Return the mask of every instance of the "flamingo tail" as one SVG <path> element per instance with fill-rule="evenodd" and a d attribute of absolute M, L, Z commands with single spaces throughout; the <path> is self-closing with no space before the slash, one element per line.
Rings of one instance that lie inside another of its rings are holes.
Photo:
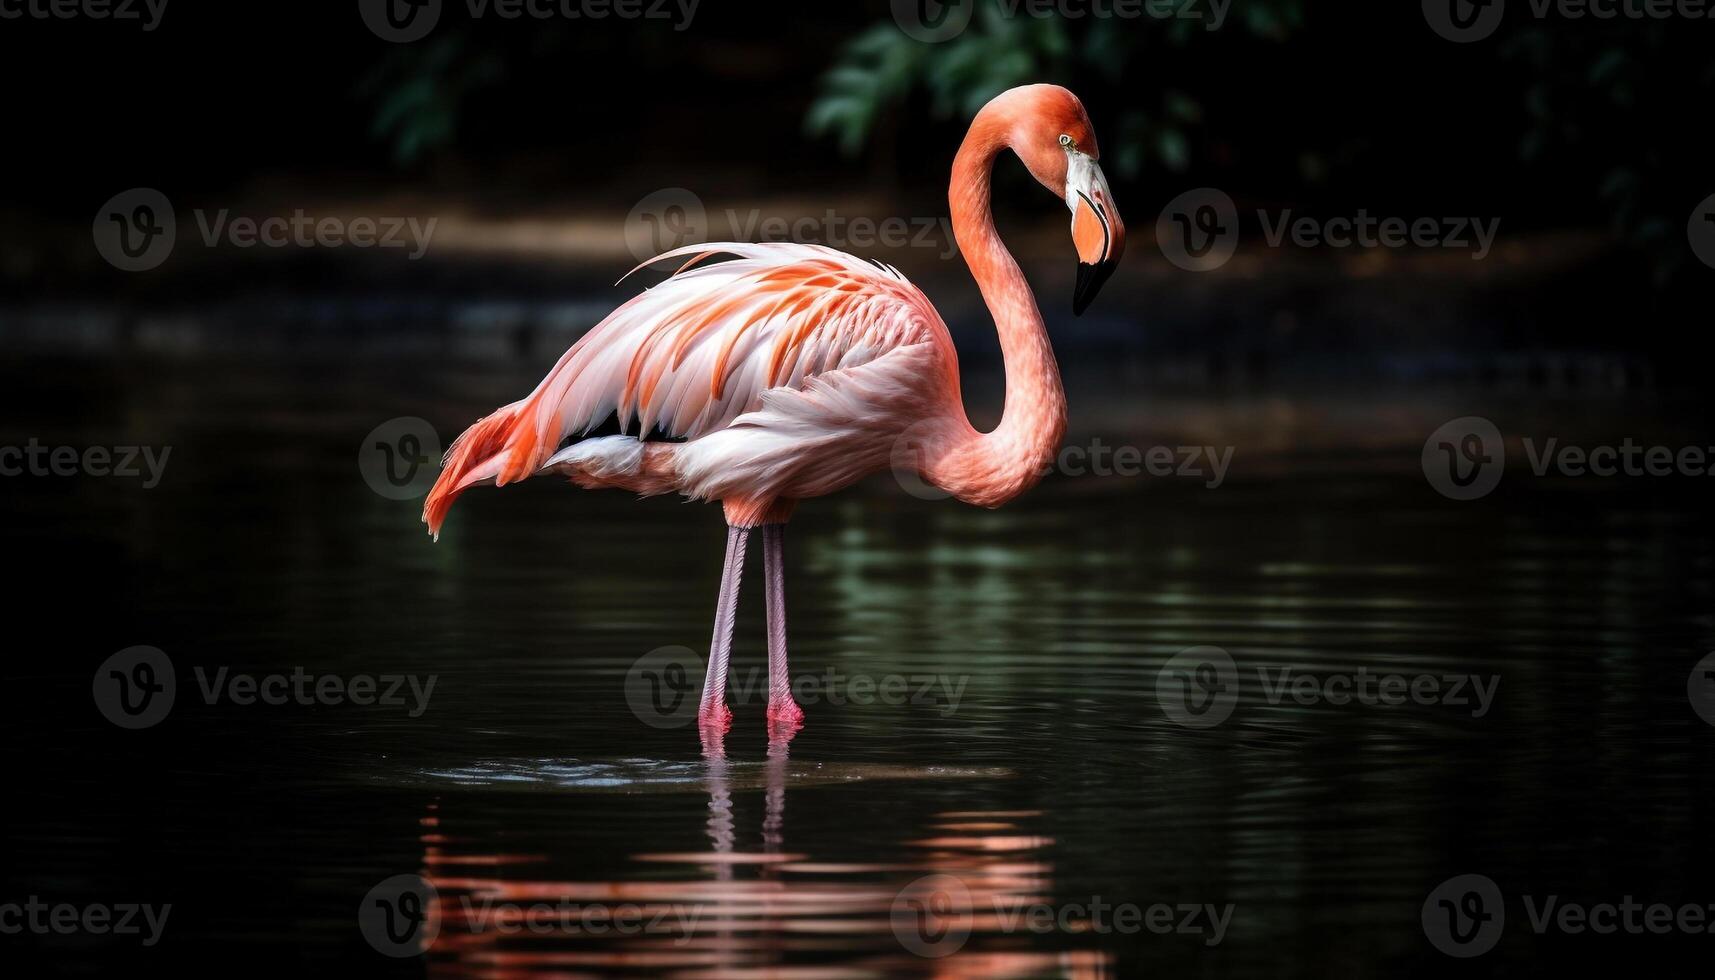
<path fill-rule="evenodd" d="M 455 500 L 465 489 L 483 482 L 505 482 L 500 471 L 505 458 L 504 451 L 525 426 L 534 427 L 534 418 L 527 411 L 531 399 L 527 399 L 503 407 L 472 425 L 454 441 L 443 459 L 442 471 L 426 499 L 422 519 L 436 538 Z"/>

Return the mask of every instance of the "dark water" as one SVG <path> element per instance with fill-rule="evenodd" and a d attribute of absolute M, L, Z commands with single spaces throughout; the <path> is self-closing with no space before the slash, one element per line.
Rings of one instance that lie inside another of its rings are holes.
<path fill-rule="evenodd" d="M 59 933 L 0 936 L 26 976 L 209 965 L 234 974 L 513 976 L 1247 976 L 1532 975 L 1576 967 L 1701 974 L 1715 936 L 1533 932 L 1526 902 L 1715 904 L 1709 844 L 1715 733 L 1687 701 L 1692 666 L 1715 646 L 1715 546 L 1706 487 L 1694 479 L 1537 480 L 1518 468 L 1486 499 L 1456 504 L 1433 493 L 1417 469 L 1418 434 L 1249 468 L 1244 441 L 1221 488 L 1186 479 L 1055 478 L 998 513 L 909 498 L 885 482 L 803 507 L 787 536 L 793 667 L 821 690 L 794 740 L 769 742 L 763 720 L 760 548 L 752 548 L 734 661 L 734 729 L 718 746 L 635 707 L 638 659 L 665 646 L 706 649 L 724 532 L 715 508 L 532 484 L 468 496 L 438 546 L 416 524 L 416 505 L 376 495 L 357 474 L 362 434 L 393 415 L 428 414 L 448 432 L 495 393 L 482 379 L 425 379 L 412 368 L 171 366 L 116 371 L 76 366 L 7 371 L 7 444 L 169 442 L 175 449 L 157 489 L 118 478 L 11 478 L 5 483 L 14 645 L 7 658 L 6 901 L 172 903 L 158 942 Z M 401 705 L 205 703 L 198 676 L 233 674 L 434 679 L 420 714 L 407 686 Z M 111 725 L 92 704 L 91 672 L 115 651 L 141 643 L 163 649 L 177 669 L 176 702 L 163 722 L 134 732 Z M 1457 874 L 1484 874 L 1504 892 L 1505 932 L 1490 953 L 1456 961 L 1432 946 L 1421 917 L 1431 890 Z M 1493 693 L 1490 703 L 1336 704 L 1270 696 L 1282 668 L 1292 677 L 1473 676 Z M 431 883 L 440 933 L 426 955 L 393 960 L 367 942 L 357 913 L 378 882 L 405 873 Z M 1162 669 L 1185 649 L 1213 646 L 1234 658 L 1237 702 L 1219 725 L 1181 724 L 1163 704 Z M 906 694 L 862 696 L 893 677 Z"/>

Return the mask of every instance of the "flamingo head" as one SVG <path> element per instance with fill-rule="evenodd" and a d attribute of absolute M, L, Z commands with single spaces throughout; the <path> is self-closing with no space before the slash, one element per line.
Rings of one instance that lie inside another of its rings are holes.
<path fill-rule="evenodd" d="M 1073 299 L 1073 314 L 1081 315 L 1113 272 L 1124 250 L 1125 229 L 1099 161 L 1099 151 L 1092 125 L 1080 101 L 1069 90 L 1055 85 L 1039 84 L 1014 89 L 999 98 L 1011 103 L 1013 125 L 1008 143 L 1038 181 L 1063 198 L 1072 215 L 1071 230 L 1078 257 L 1078 270 Z"/>

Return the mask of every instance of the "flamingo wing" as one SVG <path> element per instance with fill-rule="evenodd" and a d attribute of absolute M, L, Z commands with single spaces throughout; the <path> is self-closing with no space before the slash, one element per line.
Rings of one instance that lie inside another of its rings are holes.
<path fill-rule="evenodd" d="M 643 264 L 678 258 L 690 259 L 668 279 L 628 301 L 577 341 L 530 395 L 475 424 L 449 450 L 440 480 L 432 492 L 424 516 L 436 527 L 458 491 L 480 482 L 508 483 L 533 475 L 570 435 L 586 433 L 617 413 L 621 429 L 644 437 L 653 431 L 690 441 L 718 432 L 763 406 L 765 392 L 803 389 L 814 381 L 864 366 L 895 350 L 922 344 L 953 351 L 946 327 L 926 297 L 896 270 L 819 245 L 772 243 L 714 243 L 677 248 Z M 734 256 L 724 261 L 705 262 L 717 254 Z"/>

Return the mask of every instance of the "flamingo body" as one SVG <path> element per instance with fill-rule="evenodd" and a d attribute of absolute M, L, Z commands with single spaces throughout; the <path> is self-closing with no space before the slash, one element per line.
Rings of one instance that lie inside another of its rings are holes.
<path fill-rule="evenodd" d="M 803 717 L 787 690 L 781 533 L 796 501 L 842 490 L 871 473 L 899 465 L 901 447 L 924 481 L 965 502 L 993 508 L 1019 495 L 1045 474 L 1066 428 L 1066 401 L 1054 355 L 1028 282 L 996 233 L 990 212 L 991 171 L 997 155 L 1011 148 L 1037 180 L 1066 201 L 1080 267 L 1072 308 L 1080 314 L 1112 270 L 1123 250 L 1124 229 L 1098 164 L 1094 133 L 1077 97 L 1056 85 L 1029 85 L 1002 93 L 977 114 L 955 160 L 949 195 L 955 237 L 994 318 L 1007 371 L 1002 421 L 992 432 L 977 432 L 963 412 L 957 357 L 947 327 L 927 297 L 896 270 L 819 245 L 730 243 L 687 246 L 651 261 L 690 258 L 671 277 L 622 305 L 572 346 L 531 394 L 474 424 L 454 442 L 425 505 L 424 520 L 437 537 L 454 499 L 467 488 L 554 472 L 585 488 L 615 488 L 722 502 L 730 532 L 700 717 L 705 728 L 723 731 L 731 719 L 724 702 L 727 656 L 748 531 L 762 525 L 767 543 L 771 726 L 795 727 Z M 617 417 L 622 435 L 582 438 L 611 417 Z"/>
<path fill-rule="evenodd" d="M 830 494 L 886 466 L 900 433 L 921 420 L 960 407 L 956 355 L 944 322 L 924 294 L 895 270 L 819 245 L 722 243 L 672 250 L 654 261 L 693 256 L 677 274 L 626 303 L 574 344 L 532 394 L 481 421 L 455 444 L 425 514 L 436 532 L 458 492 L 481 483 L 503 484 L 544 472 L 560 474 L 587 488 L 608 487 L 726 502 L 730 523 L 754 526 L 781 502 Z M 570 436 L 587 432 L 616 414 L 622 429 L 684 440 L 648 442 L 629 434 L 560 444 Z M 718 252 L 737 258 L 700 265 Z"/>

